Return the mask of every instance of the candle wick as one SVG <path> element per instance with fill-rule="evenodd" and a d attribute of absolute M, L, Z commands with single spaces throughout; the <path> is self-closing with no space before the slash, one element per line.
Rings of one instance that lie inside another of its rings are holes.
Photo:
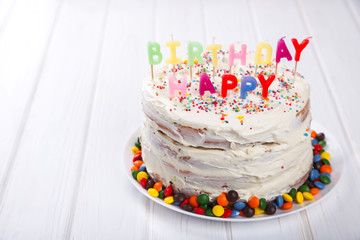
<path fill-rule="evenodd" d="M 174 41 L 174 38 L 172 33 L 171 36 L 171 40 Z"/>
<path fill-rule="evenodd" d="M 216 37 L 213 37 L 212 42 L 214 45 L 215 43 L 215 41 Z"/>

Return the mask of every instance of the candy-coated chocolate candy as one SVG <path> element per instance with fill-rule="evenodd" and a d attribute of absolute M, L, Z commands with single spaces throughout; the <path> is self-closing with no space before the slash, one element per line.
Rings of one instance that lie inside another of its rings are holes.
<path fill-rule="evenodd" d="M 317 135 L 316 131 L 312 130 L 311 132 L 311 136 L 312 138 L 316 138 Z"/>
<path fill-rule="evenodd" d="M 313 200 L 314 198 L 314 196 L 309 192 L 304 192 L 303 195 L 305 199 L 309 200 Z"/>
<path fill-rule="evenodd" d="M 142 186 L 144 188 L 146 188 L 147 183 L 147 179 L 143 178 L 140 180 L 141 187 Z"/>
<path fill-rule="evenodd" d="M 262 210 L 265 210 L 266 206 L 266 199 L 264 198 L 260 198 L 259 203 L 260 201 L 259 206 Z"/>
<path fill-rule="evenodd" d="M 205 210 L 204 209 L 199 207 L 195 207 L 194 210 L 194 212 L 201 215 L 205 213 Z"/>
<path fill-rule="evenodd" d="M 226 208 L 225 210 L 224 208 L 224 214 L 220 217 L 224 218 L 226 218 L 230 217 L 232 212 L 231 209 Z"/>
<path fill-rule="evenodd" d="M 283 210 L 288 210 L 292 208 L 293 207 L 293 203 L 291 202 L 285 202 L 282 207 Z"/>
<path fill-rule="evenodd" d="M 315 151 L 321 151 L 322 150 L 322 146 L 320 144 L 316 144 L 313 146 Z"/>
<path fill-rule="evenodd" d="M 327 176 L 330 180 L 331 178 L 331 174 L 330 174 L 326 172 L 322 173 L 321 172 L 320 176 Z"/>
<path fill-rule="evenodd" d="M 311 173 L 310 171 L 310 176 L 309 177 L 311 181 L 312 181 L 317 178 L 319 177 L 319 171 L 316 169 L 312 169 Z"/>
<path fill-rule="evenodd" d="M 322 152 L 321 154 L 321 158 L 325 159 L 330 160 L 330 156 L 331 158 L 330 153 L 326 152 Z"/>
<path fill-rule="evenodd" d="M 266 212 L 262 209 L 258 207 L 254 209 L 255 213 L 254 211 L 254 215 L 264 214 L 262 213 Z"/>
<path fill-rule="evenodd" d="M 235 190 L 231 190 L 227 193 L 227 197 L 226 195 L 228 201 L 231 202 L 236 202 L 238 198 L 238 194 Z"/>
<path fill-rule="evenodd" d="M 137 180 L 139 183 L 142 178 L 148 179 L 148 174 L 145 172 L 139 172 L 137 175 Z"/>
<path fill-rule="evenodd" d="M 146 167 L 145 164 L 143 164 L 139 167 L 139 171 L 146 171 Z"/>
<path fill-rule="evenodd" d="M 141 145 L 139 137 L 138 136 L 136 143 L 135 141 L 135 146 L 139 149 L 141 150 Z"/>
<path fill-rule="evenodd" d="M 256 211 L 252 208 L 248 206 L 245 206 L 245 207 L 242 211 L 245 217 L 250 217 L 254 216 L 255 212 Z"/>
<path fill-rule="evenodd" d="M 168 186 L 165 188 L 164 195 L 165 193 L 165 197 L 171 196 L 173 192 L 173 190 L 172 186 Z"/>
<path fill-rule="evenodd" d="M 225 211 L 223 207 L 224 206 L 218 205 L 217 205 L 213 207 L 212 211 L 215 216 L 219 217 L 223 215 Z"/>
<path fill-rule="evenodd" d="M 224 193 L 220 194 L 217 198 L 217 203 L 222 206 L 226 206 L 230 203 L 229 202 L 226 197 L 226 195 L 227 194 Z"/>
<path fill-rule="evenodd" d="M 204 210 L 208 209 L 208 205 L 206 204 L 202 204 L 200 205 L 199 203 L 199 207 L 204 209 Z"/>
<path fill-rule="evenodd" d="M 175 202 L 174 200 L 173 205 L 180 206 L 181 203 L 179 202 Z"/>
<path fill-rule="evenodd" d="M 133 169 L 132 174 L 133 178 L 136 180 L 137 180 L 137 176 L 139 172 L 140 171 L 134 170 Z"/>
<path fill-rule="evenodd" d="M 172 204 L 174 201 L 174 197 L 172 196 L 168 196 L 164 198 L 164 202 L 168 204 Z"/>
<path fill-rule="evenodd" d="M 322 182 L 318 181 L 314 182 L 314 183 L 316 187 L 317 188 L 321 190 L 325 188 L 325 186 Z"/>
<path fill-rule="evenodd" d="M 139 152 L 135 154 L 133 158 L 133 162 L 138 161 L 136 160 L 141 160 L 142 158 L 142 154 L 140 150 Z"/>
<path fill-rule="evenodd" d="M 302 185 L 301 187 L 300 185 L 299 191 L 302 192 L 309 192 L 310 190 L 310 188 L 306 185 Z"/>
<path fill-rule="evenodd" d="M 191 196 L 189 199 L 189 204 L 193 207 L 198 207 L 199 205 L 198 201 L 197 200 L 197 196 Z"/>
<path fill-rule="evenodd" d="M 259 207 L 260 203 L 259 199 L 255 196 L 251 196 L 248 200 L 248 204 L 250 207 L 255 209 L 255 208 Z"/>
<path fill-rule="evenodd" d="M 322 163 L 325 165 L 329 165 L 330 166 L 331 165 L 329 161 L 326 159 L 322 159 Z"/>
<path fill-rule="evenodd" d="M 206 194 L 200 194 L 197 198 L 198 203 L 201 204 L 205 204 L 209 203 L 209 196 Z"/>
<path fill-rule="evenodd" d="M 185 204 L 189 204 L 189 199 L 187 198 L 181 203 L 180 207 L 181 206 L 182 209 Z"/>
<path fill-rule="evenodd" d="M 322 140 L 323 141 L 319 141 L 318 144 L 322 146 L 323 149 L 326 145 L 326 141 Z"/>
<path fill-rule="evenodd" d="M 244 202 L 240 201 L 237 202 L 233 205 L 234 209 L 238 210 L 242 210 L 246 205 Z"/>
<path fill-rule="evenodd" d="M 312 188 L 311 187 L 310 192 L 312 195 L 316 195 L 319 191 L 319 189 L 317 188 Z"/>
<path fill-rule="evenodd" d="M 273 202 L 271 202 L 277 209 L 278 207 L 278 206 L 276 202 L 276 198 Z"/>
<path fill-rule="evenodd" d="M 325 134 L 323 133 L 319 133 L 316 135 L 316 139 L 319 141 L 323 141 L 325 138 Z"/>
<path fill-rule="evenodd" d="M 213 210 L 209 208 L 205 210 L 205 215 L 210 216 L 215 216 L 212 211 Z"/>
<path fill-rule="evenodd" d="M 191 205 L 187 204 L 185 204 L 184 206 L 183 204 L 183 208 L 185 211 L 192 212 L 193 211 L 193 207 Z"/>
<path fill-rule="evenodd" d="M 238 210 L 232 210 L 231 213 L 230 217 L 233 218 L 234 218 L 240 215 L 240 211 Z"/>
<path fill-rule="evenodd" d="M 313 160 L 314 163 L 321 161 L 321 156 L 317 154 L 318 155 L 314 155 Z"/>
<path fill-rule="evenodd" d="M 315 187 L 314 183 L 310 181 L 306 180 L 308 181 L 304 184 L 307 185 L 311 190 L 311 188 Z M 317 178 L 315 179 L 313 180 L 315 181 L 317 179 L 319 179 Z"/>
<path fill-rule="evenodd" d="M 152 188 L 149 188 L 148 191 L 149 195 L 153 197 L 158 197 L 159 196 L 159 192 L 156 190 Z"/>
<path fill-rule="evenodd" d="M 324 151 L 325 153 L 324 149 L 320 150 L 318 153 L 320 156 Z"/>
<path fill-rule="evenodd" d="M 292 202 L 293 200 L 293 198 L 288 194 L 284 193 L 282 196 L 284 200 L 284 201 L 288 202 Z"/>
<path fill-rule="evenodd" d="M 155 181 L 151 179 L 147 181 L 145 189 L 146 187 L 147 191 L 149 188 L 153 188 L 153 187 L 155 183 Z"/>
<path fill-rule="evenodd" d="M 131 172 L 135 171 L 133 170 L 139 171 L 139 168 L 135 166 L 134 165 L 131 169 Z"/>
<path fill-rule="evenodd" d="M 325 172 L 331 174 L 332 170 L 331 166 L 327 165 L 322 165 L 320 169 L 320 172 L 323 173 Z"/>
<path fill-rule="evenodd" d="M 186 198 L 186 196 L 182 193 L 178 193 L 174 195 L 174 202 L 177 202 L 182 203 Z"/>
<path fill-rule="evenodd" d="M 159 198 L 164 199 L 165 197 L 164 190 L 161 190 L 159 193 Z"/>
<path fill-rule="evenodd" d="M 156 182 L 153 187 L 155 189 L 158 191 L 161 191 L 162 189 L 162 183 L 160 182 Z"/>
<path fill-rule="evenodd" d="M 133 162 L 135 166 L 137 166 L 139 169 L 140 167 L 143 163 L 143 161 L 139 160 L 137 160 Z"/>
<path fill-rule="evenodd" d="M 300 191 L 296 193 L 296 200 L 298 203 L 302 203 L 304 200 L 304 198 L 302 192 L 300 192 Z"/>
<path fill-rule="evenodd" d="M 313 139 L 312 141 L 312 145 L 318 144 L 318 140 L 317 139 Z"/>
<path fill-rule="evenodd" d="M 314 163 L 314 165 L 313 165 L 315 169 L 320 170 L 321 166 L 323 165 L 321 161 L 317 161 L 319 162 Z"/>
<path fill-rule="evenodd" d="M 214 206 L 218 205 L 217 201 L 215 200 L 209 203 L 208 202 L 208 206 L 212 209 Z"/>
<path fill-rule="evenodd" d="M 276 197 L 276 202 L 278 207 L 281 208 L 284 202 L 284 200 L 282 196 L 280 195 Z"/>
<path fill-rule="evenodd" d="M 265 211 L 266 214 L 271 215 L 275 214 L 276 210 L 277 207 L 272 203 L 267 203 L 267 205 Z"/>
<path fill-rule="evenodd" d="M 292 188 L 289 193 L 290 197 L 291 196 L 294 200 L 296 196 L 296 192 L 297 192 L 295 188 Z"/>
<path fill-rule="evenodd" d="M 320 181 L 325 184 L 329 184 L 331 181 L 329 177 L 325 175 L 321 175 L 320 177 Z"/>
<path fill-rule="evenodd" d="M 131 149 L 133 153 L 134 154 L 138 153 L 140 150 L 138 147 L 134 146 L 135 147 L 131 147 L 133 148 Z"/>

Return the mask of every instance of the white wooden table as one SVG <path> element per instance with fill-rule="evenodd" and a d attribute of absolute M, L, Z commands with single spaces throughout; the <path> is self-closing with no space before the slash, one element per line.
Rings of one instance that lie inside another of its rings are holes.
<path fill-rule="evenodd" d="M 360 190 L 360 124 L 359 96 L 360 40 L 360 0 L 315 0 L 197 1 L 191 0 L 179 1 L 55 0 L 0 0 L 0 239 L 232 239 L 360 239 Z M 313 118 L 330 130 L 342 145 L 344 151 L 345 173 L 335 192 L 321 203 L 303 212 L 279 219 L 260 222 L 235 224 L 201 220 L 170 211 L 149 201 L 132 187 L 122 170 L 123 146 L 129 135 L 140 126 L 142 115 L 140 100 L 140 89 L 142 78 L 150 69 L 147 62 L 146 42 L 150 40 L 159 41 L 166 57 L 169 52 L 164 45 L 171 33 L 182 45 L 177 52 L 185 54 L 188 39 L 210 44 L 213 37 L 223 45 L 238 41 L 248 44 L 248 49 L 254 49 L 257 42 L 266 40 L 275 48 L 278 39 L 284 36 L 302 39 L 309 36 L 314 37 L 303 53 L 298 69 L 311 83 L 311 101 Z"/>

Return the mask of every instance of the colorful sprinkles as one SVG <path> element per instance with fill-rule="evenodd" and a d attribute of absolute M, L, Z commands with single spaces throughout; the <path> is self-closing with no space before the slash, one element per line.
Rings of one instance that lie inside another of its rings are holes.
<path fill-rule="evenodd" d="M 293 188 L 287 193 L 283 193 L 271 201 L 253 196 L 248 199 L 239 199 L 238 193 L 234 190 L 220 194 L 215 200 L 211 201 L 207 194 L 201 194 L 197 196 L 187 196 L 182 193 L 174 193 L 171 185 L 165 186 L 160 182 L 155 182 L 147 173 L 145 165 L 142 160 L 141 155 L 141 144 L 139 138 L 132 149 L 134 155 L 133 160 L 133 166 L 131 169 L 132 177 L 141 184 L 141 186 L 147 190 L 150 196 L 161 198 L 166 203 L 178 206 L 184 210 L 196 214 L 225 218 L 250 217 L 262 214 L 272 215 L 276 213 L 277 209 L 290 210 L 296 204 L 300 204 L 306 201 L 313 201 L 316 194 L 321 190 L 325 188 L 327 184 L 331 183 L 331 177 L 332 169 L 330 163 L 330 153 L 325 151 L 326 143 L 324 133 L 318 133 L 311 131 L 313 151 L 313 167 L 307 180 L 297 189 Z"/>

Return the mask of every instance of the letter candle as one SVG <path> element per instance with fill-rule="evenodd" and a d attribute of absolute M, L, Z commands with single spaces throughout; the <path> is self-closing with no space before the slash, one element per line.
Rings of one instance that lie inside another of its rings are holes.
<path fill-rule="evenodd" d="M 271 62 L 272 50 L 272 48 L 270 44 L 263 42 L 261 42 L 257 44 L 257 45 L 255 53 L 255 66 L 256 64 L 254 75 L 255 76 L 257 72 L 258 65 L 265 65 Z M 264 56 L 262 56 L 262 50 L 265 49 L 266 49 L 266 55 Z"/>
<path fill-rule="evenodd" d="M 161 63 L 162 59 L 162 54 L 160 51 L 160 46 L 158 43 L 154 42 L 148 42 L 148 46 L 147 44 L 148 50 L 148 54 L 149 64 L 151 65 L 151 69 L 152 81 L 154 78 L 153 69 L 153 65 L 155 65 Z"/>
<path fill-rule="evenodd" d="M 235 45 L 233 44 L 231 44 L 229 48 L 229 59 L 230 73 L 231 75 L 231 69 L 234 64 L 234 59 L 240 59 L 241 61 L 241 65 L 246 65 L 246 56 L 247 46 L 246 44 L 242 44 L 241 47 L 241 51 L 237 53 L 235 53 Z"/>
<path fill-rule="evenodd" d="M 188 44 L 187 49 L 188 47 L 188 63 L 190 66 L 190 80 L 192 80 L 192 67 L 194 64 L 194 59 L 195 57 L 198 62 L 198 63 L 203 64 L 204 62 L 203 58 L 201 56 L 203 49 L 202 45 L 198 42 L 193 42 L 189 41 Z"/>
<path fill-rule="evenodd" d="M 172 64 L 173 66 L 173 72 L 175 75 L 175 65 L 181 63 L 181 59 L 176 57 L 176 47 L 180 46 L 180 42 L 178 41 L 174 41 L 173 36 L 172 34 L 171 37 L 172 41 L 165 42 L 168 47 L 170 47 L 171 52 L 170 54 L 170 58 L 166 59 L 166 63 L 168 64 Z"/>
<path fill-rule="evenodd" d="M 275 76 L 277 75 L 277 71 L 278 63 L 280 62 L 281 58 L 287 58 L 288 61 L 291 61 L 292 59 L 292 57 L 288 49 L 284 40 L 282 40 L 286 37 L 281 37 L 283 38 L 279 39 L 277 46 L 276 57 L 276 61 Z"/>
<path fill-rule="evenodd" d="M 301 54 L 304 48 L 308 45 L 309 41 L 310 38 L 313 38 L 311 37 L 309 37 L 305 39 L 301 42 L 301 44 L 298 43 L 297 39 L 293 38 L 291 40 L 294 46 L 295 50 L 295 56 L 294 58 L 295 62 L 294 79 L 294 81 L 296 77 L 297 65 L 297 64 L 300 59 Z"/>
<path fill-rule="evenodd" d="M 208 50 L 212 52 L 213 69 L 213 79 L 215 76 L 215 67 L 217 67 L 218 63 L 217 50 L 219 50 L 223 47 L 222 46 L 221 44 L 215 44 L 214 41 L 215 43 L 215 38 L 213 38 L 213 44 L 211 45 L 209 45 L 205 48 Z"/>

